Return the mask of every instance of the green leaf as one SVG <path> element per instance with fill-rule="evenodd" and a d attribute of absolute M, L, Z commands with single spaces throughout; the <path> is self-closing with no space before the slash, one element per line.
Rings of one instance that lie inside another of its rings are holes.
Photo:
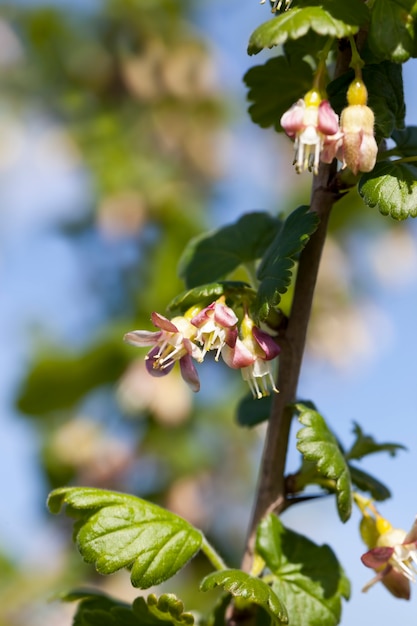
<path fill-rule="evenodd" d="M 335 487 L 339 517 L 344 522 L 348 520 L 351 514 L 352 504 L 351 483 L 349 471 L 346 461 L 336 439 L 327 426 L 323 417 L 316 411 L 298 403 L 296 407 L 299 412 L 299 421 L 304 427 L 297 434 L 297 448 L 306 460 L 315 463 L 319 473 L 335 482 Z"/>
<path fill-rule="evenodd" d="M 282 55 L 268 60 L 265 64 L 256 66 L 248 70 L 243 79 L 249 90 L 247 97 L 251 104 L 248 110 L 253 122 L 264 128 L 273 127 L 278 132 L 283 132 L 280 122 L 281 116 L 301 97 L 311 88 L 313 77 L 313 70 L 307 62 L 299 58 L 289 60 Z"/>
<path fill-rule="evenodd" d="M 395 130 L 392 134 L 392 138 L 395 142 L 397 147 L 396 152 L 398 151 L 402 156 L 407 157 L 417 157 L 417 126 L 409 126 L 402 130 Z"/>
<path fill-rule="evenodd" d="M 368 492 L 374 500 L 381 501 L 385 500 L 391 497 L 391 492 L 386 486 L 374 477 L 352 465 L 349 463 L 348 465 L 352 482 L 356 487 L 362 491 Z"/>
<path fill-rule="evenodd" d="M 382 59 L 386 59 L 398 63 L 403 63 L 409 59 L 413 55 L 415 48 L 415 31 L 416 27 L 415 20 L 411 12 L 411 5 L 408 11 L 403 2 L 395 0 L 374 0 L 371 12 L 371 17 L 368 40 L 369 45 L 373 53 Z M 388 22 L 389 28 L 386 27 Z"/>
<path fill-rule="evenodd" d="M 221 279 L 236 269 L 239 265 L 252 262 L 261 257 L 263 253 L 272 240 L 281 222 L 267 213 L 259 212 L 244 214 L 236 223 L 225 226 L 212 233 L 203 235 L 192 240 L 186 248 L 179 264 L 179 273 L 189 288 Z"/>
<path fill-rule="evenodd" d="M 254 399 L 252 394 L 248 394 L 240 400 L 237 410 L 237 421 L 240 426 L 249 427 L 253 427 L 269 419 L 272 402 L 272 395 Z"/>
<path fill-rule="evenodd" d="M 128 363 L 128 356 L 121 341 L 109 339 L 91 348 L 82 354 L 69 354 L 41 357 L 33 367 L 23 384 L 17 402 L 17 408 L 24 413 L 35 416 L 42 416 L 57 410 L 62 410 L 71 408 L 76 404 L 90 391 L 98 386 L 113 383 L 120 378 Z"/>
<path fill-rule="evenodd" d="M 184 612 L 182 602 L 173 594 L 163 594 L 158 598 L 155 594 L 151 594 L 146 598 L 140 597 L 135 599 L 132 606 L 118 601 L 97 591 L 81 590 L 64 595 L 61 599 L 65 601 L 80 601 L 74 618 L 73 626 L 121 626 L 166 626 L 170 624 L 177 626 L 191 626 L 194 622 L 193 614 Z"/>
<path fill-rule="evenodd" d="M 319 546 L 303 536 L 284 527 L 278 518 L 272 514 L 262 520 L 258 528 L 256 542 L 256 550 L 273 574 L 272 588 L 286 604 L 290 626 L 335 626 L 340 622 L 342 597 L 348 600 L 350 592 L 350 585 L 340 564 L 330 547 L 326 545 Z"/>
<path fill-rule="evenodd" d="M 207 591 L 220 586 L 235 597 L 241 598 L 249 602 L 259 605 L 267 611 L 274 621 L 280 624 L 288 624 L 288 617 L 285 606 L 278 597 L 265 582 L 258 578 L 253 577 L 243 571 L 239 570 L 228 569 L 212 573 L 205 577 L 200 586 L 201 591 Z"/>
<path fill-rule="evenodd" d="M 363 175 L 360 180 L 358 188 L 360 194 L 368 206 L 377 208 L 384 215 L 388 215 L 397 220 L 403 220 L 409 217 L 417 217 L 417 167 L 411 164 L 407 163 L 384 161 L 377 164 L 372 172 Z"/>
<path fill-rule="evenodd" d="M 208 305 L 222 296 L 228 297 L 232 297 L 236 299 L 243 296 L 248 297 L 249 299 L 253 298 L 254 291 L 248 284 L 241 281 L 223 281 L 219 282 L 206 284 L 183 292 L 173 299 L 167 307 L 169 312 L 184 312 L 191 307 L 197 304 L 204 306 Z"/>
<path fill-rule="evenodd" d="M 383 63 L 366 65 L 362 70 L 363 78 L 368 91 L 368 104 L 375 114 L 375 135 L 378 143 L 384 138 L 390 137 L 395 129 L 404 127 L 405 109 L 402 74 L 402 66 L 388 61 L 381 62 Z M 336 112 L 340 114 L 343 108 L 347 105 L 346 96 L 347 89 L 354 78 L 354 72 L 350 71 L 328 84 L 327 91 L 331 103 Z"/>
<path fill-rule="evenodd" d="M 368 19 L 368 10 L 360 0 L 352 0 L 348 2 L 336 2 L 332 0 L 309 0 L 307 8 L 294 7 L 261 25 L 254 31 L 249 40 L 248 51 L 250 55 L 259 53 L 262 49 L 284 44 L 288 39 L 297 39 L 303 37 L 311 29 L 320 35 L 340 39 L 357 33 L 360 25 Z"/>
<path fill-rule="evenodd" d="M 353 459 L 360 459 L 370 454 L 381 452 L 388 452 L 393 458 L 400 449 L 405 450 L 406 449 L 404 445 L 393 443 L 377 443 L 372 436 L 364 434 L 360 426 L 355 422 L 353 431 L 356 437 L 354 442 L 350 449 L 345 455 L 346 459 L 350 460 Z"/>
<path fill-rule="evenodd" d="M 68 505 L 67 513 L 79 518 L 76 528 L 76 539 L 79 550 L 86 562 L 95 564 L 97 571 L 102 574 L 110 574 L 124 567 L 131 569 L 131 581 L 133 586 L 145 589 L 162 582 L 173 576 L 199 551 L 202 541 L 202 534 L 183 519 L 156 505 L 130 495 L 92 488 L 75 488 L 58 488 L 49 495 L 48 504 L 51 513 L 58 513 L 64 504 Z"/>
<path fill-rule="evenodd" d="M 312 233 L 316 230 L 318 223 L 318 218 L 316 214 L 309 211 L 309 207 L 300 206 L 289 215 L 266 252 L 263 258 L 257 273 L 260 283 L 257 298 L 257 303 L 260 319 L 265 320 L 268 316 L 270 309 L 278 305 L 282 294 L 286 292 L 291 281 L 291 271 L 298 256 L 307 243 Z"/>

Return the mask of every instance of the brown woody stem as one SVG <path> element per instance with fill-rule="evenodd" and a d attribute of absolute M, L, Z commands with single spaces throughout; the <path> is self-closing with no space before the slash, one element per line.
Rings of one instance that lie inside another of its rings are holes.
<path fill-rule="evenodd" d="M 281 348 L 278 386 L 280 393 L 275 396 L 268 426 L 261 465 L 257 494 L 250 527 L 246 552 L 241 567 L 247 572 L 251 569 L 256 528 L 262 518 L 270 512 L 281 513 L 286 507 L 284 475 L 289 434 L 293 411 L 290 406 L 295 400 L 315 287 L 331 209 L 338 197 L 331 189 L 331 183 L 335 173 L 335 166 L 322 164 L 313 184 L 310 210 L 317 213 L 320 221 L 317 229 L 300 255 L 292 308 L 287 327 L 279 341 Z"/>

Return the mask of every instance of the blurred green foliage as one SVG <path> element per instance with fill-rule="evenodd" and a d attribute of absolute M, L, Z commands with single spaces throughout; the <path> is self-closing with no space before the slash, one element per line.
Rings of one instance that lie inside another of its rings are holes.
<path fill-rule="evenodd" d="M 125 299 L 94 334 L 71 345 L 44 340 L 34 352 L 15 399 L 18 412 L 32 418 L 39 434 L 39 462 L 46 480 L 45 491 L 64 482 L 111 487 L 153 498 L 216 535 L 215 514 L 228 500 L 244 501 L 247 489 L 230 483 L 221 497 L 216 492 L 231 469 L 231 458 L 241 457 L 241 475 L 251 485 L 250 456 L 247 451 L 248 432 L 237 433 L 233 418 L 234 403 L 221 407 L 221 393 L 214 403 L 210 393 L 201 399 L 198 421 L 188 390 L 175 372 L 165 381 L 151 380 L 142 367 L 144 353 L 136 353 L 122 343 L 123 334 L 133 328 L 151 328 L 150 311 L 164 312 L 168 303 L 184 287 L 177 274 L 177 262 L 186 243 L 207 225 L 207 204 L 213 183 L 219 175 L 215 142 L 225 118 L 225 107 L 212 79 L 213 70 L 208 48 L 187 17 L 191 3 L 183 0 L 104 0 L 93 10 L 59 5 L 20 7 L 10 3 L 1 7 L 2 20 L 19 52 L 0 67 L 1 101 L 22 122 L 28 114 L 50 119 L 65 139 L 65 147 L 90 190 L 85 199 L 85 217 L 71 224 L 62 222 L 60 231 L 76 245 L 77 236 L 91 234 L 130 245 L 137 241 L 140 262 L 118 277 L 121 282 L 131 280 L 122 291 Z M 46 606 L 46 595 L 54 589 L 65 589 L 73 583 L 72 546 L 67 554 L 66 547 L 71 538 L 66 526 L 61 527 L 65 541 L 52 572 L 37 573 L 35 586 L 30 568 L 25 576 L 11 566 L 0 595 L 9 599 L 0 606 L 0 624 L 56 623 L 64 609 Z M 222 530 L 225 553 L 235 559 L 244 530 L 236 532 L 233 516 Z M 91 568 L 76 565 L 77 582 L 104 583 Z M 129 579 L 125 575 L 119 597 L 131 594 Z M 231 392 L 240 389 L 240 380 L 230 385 Z M 205 570 L 199 558 L 191 566 Z M 120 585 L 120 578 L 104 584 Z"/>

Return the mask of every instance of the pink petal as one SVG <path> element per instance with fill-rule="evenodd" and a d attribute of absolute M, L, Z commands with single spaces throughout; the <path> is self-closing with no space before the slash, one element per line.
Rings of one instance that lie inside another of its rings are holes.
<path fill-rule="evenodd" d="M 220 303 L 216 303 L 214 310 L 214 318 L 217 324 L 218 324 L 224 328 L 230 328 L 236 325 L 238 319 L 236 315 L 233 310 L 229 307 L 225 305 Z"/>
<path fill-rule="evenodd" d="M 337 115 L 327 100 L 325 100 L 320 103 L 318 113 L 318 130 L 325 135 L 332 135 L 336 134 L 339 130 L 339 120 Z"/>
<path fill-rule="evenodd" d="M 290 109 L 283 114 L 280 120 L 280 124 L 288 136 L 292 138 L 299 132 L 301 131 L 304 126 L 304 115 L 306 106 L 304 100 L 300 99 L 296 103 L 292 105 Z"/>
<path fill-rule="evenodd" d="M 203 309 L 198 313 L 191 319 L 191 324 L 192 324 L 198 328 L 204 324 L 205 323 L 206 323 L 209 317 L 209 312 L 213 310 L 215 305 L 214 301 L 213 303 Z"/>
<path fill-rule="evenodd" d="M 260 346 L 265 353 L 264 360 L 270 360 L 276 357 L 280 353 L 281 349 L 275 341 L 269 334 L 254 326 L 252 330 L 252 333 L 259 346 Z"/>
<path fill-rule="evenodd" d="M 377 569 L 387 564 L 389 560 L 394 552 L 394 547 L 375 547 L 367 552 L 361 556 L 361 560 L 364 565 L 373 569 Z"/>
<path fill-rule="evenodd" d="M 223 359 L 228 366 L 234 369 L 239 369 L 243 367 L 246 367 L 254 363 L 256 357 L 245 345 L 238 337 L 237 339 L 234 348 L 230 348 L 228 345 L 224 346 L 221 353 Z"/>
<path fill-rule="evenodd" d="M 172 369 L 174 365 L 174 361 L 170 364 L 162 368 L 158 367 L 154 367 L 155 360 L 155 356 L 157 356 L 159 352 L 159 347 L 155 347 L 149 352 L 145 361 L 145 366 L 149 374 L 155 377 L 162 377 L 168 374 Z"/>
<path fill-rule="evenodd" d="M 229 347 L 233 348 L 235 347 L 238 336 L 238 331 L 236 327 L 230 329 L 228 329 L 226 333 L 225 342 Z"/>
<path fill-rule="evenodd" d="M 186 355 L 179 360 L 181 372 L 183 378 L 194 392 L 198 392 L 200 389 L 200 383 L 197 371 L 190 355 Z"/>
<path fill-rule="evenodd" d="M 157 343 L 162 333 L 159 331 L 155 332 L 151 331 L 147 331 L 137 330 L 125 334 L 123 338 L 125 342 L 138 347 L 146 347 L 154 345 Z"/>
<path fill-rule="evenodd" d="M 164 330 L 168 332 L 177 333 L 178 329 L 172 322 L 165 317 L 161 315 L 154 311 L 151 316 L 152 321 L 155 326 Z"/>
<path fill-rule="evenodd" d="M 410 599 L 410 581 L 402 574 L 398 571 L 391 567 L 389 567 L 389 571 L 384 574 L 381 581 L 384 585 L 395 597 L 408 600 Z"/>

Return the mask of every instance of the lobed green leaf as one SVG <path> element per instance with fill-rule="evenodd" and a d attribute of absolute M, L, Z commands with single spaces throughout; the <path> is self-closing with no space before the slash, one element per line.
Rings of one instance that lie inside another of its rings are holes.
<path fill-rule="evenodd" d="M 333 434 L 329 429 L 323 417 L 316 411 L 298 403 L 296 407 L 299 413 L 298 419 L 304 427 L 297 434 L 297 448 L 306 460 L 315 463 L 319 473 L 331 480 L 335 481 L 336 498 L 339 517 L 344 522 L 348 520 L 351 514 L 352 506 L 351 481 L 348 465 L 337 441 Z"/>
<path fill-rule="evenodd" d="M 371 17 L 369 30 L 368 43 L 372 52 L 378 57 L 382 59 L 390 60 L 396 63 L 403 63 L 413 56 L 415 56 L 416 44 L 416 27 L 415 16 L 411 13 L 415 0 L 408 2 L 405 0 L 374 0 L 371 11 Z M 389 28 L 386 27 L 388 22 Z"/>
<path fill-rule="evenodd" d="M 256 551 L 264 560 L 267 567 L 271 570 L 273 577 L 272 588 L 286 605 L 291 626 L 335 626 L 340 622 L 342 598 L 349 599 L 350 585 L 339 562 L 330 547 L 326 545 L 319 546 L 303 536 L 284 527 L 282 523 L 276 516 L 272 514 L 262 520 L 258 528 L 256 542 Z"/>
<path fill-rule="evenodd" d="M 359 0 L 352 0 L 348 3 L 332 0 L 309 0 L 307 7 L 294 7 L 261 25 L 251 35 L 248 46 L 248 51 L 250 55 L 258 53 L 263 49 L 284 44 L 289 39 L 297 39 L 306 35 L 310 29 L 323 36 L 332 37 L 340 39 L 357 33 L 361 24 L 367 21 L 369 14 L 366 6 Z"/>
<path fill-rule="evenodd" d="M 179 274 L 189 288 L 219 280 L 234 271 L 239 265 L 252 262 L 260 258 L 274 237 L 277 230 L 281 226 L 281 221 L 267 213 L 261 212 L 253 212 L 241 216 L 236 223 L 225 226 L 211 233 L 200 236 L 192 240 L 185 249 L 179 265 Z"/>
<path fill-rule="evenodd" d="M 256 66 L 248 70 L 243 79 L 248 88 L 248 100 L 253 103 L 248 110 L 253 122 L 264 128 L 273 127 L 278 133 L 283 131 L 280 122 L 281 116 L 301 97 L 311 88 L 313 77 L 313 71 L 310 64 L 300 58 L 293 58 L 289 60 L 282 55 L 268 60 L 265 64 Z"/>
<path fill-rule="evenodd" d="M 388 215 L 397 220 L 403 220 L 409 217 L 417 217 L 417 168 L 414 164 L 407 163 L 384 161 L 377 164 L 372 172 L 363 175 L 360 180 L 358 188 L 359 192 L 366 204 L 372 207 L 376 207 L 384 215 Z"/>
<path fill-rule="evenodd" d="M 184 312 L 191 307 L 197 304 L 204 306 L 208 305 L 222 296 L 238 298 L 243 296 L 252 299 L 254 294 L 253 290 L 248 284 L 241 281 L 223 281 L 202 285 L 183 292 L 174 298 L 167 307 L 169 312 Z"/>
<path fill-rule="evenodd" d="M 270 310 L 278 305 L 282 294 L 286 292 L 291 281 L 291 271 L 298 256 L 307 243 L 312 233 L 316 230 L 318 223 L 318 218 L 316 214 L 309 211 L 309 206 L 300 206 L 289 215 L 267 250 L 258 269 L 257 275 L 260 283 L 256 302 L 260 319 L 264 320 L 268 317 Z"/>
<path fill-rule="evenodd" d="M 80 601 L 73 622 L 73 626 L 124 626 L 166 626 L 170 623 L 174 626 L 192 626 L 194 619 L 191 613 L 183 612 L 183 603 L 173 594 L 164 594 L 159 597 L 151 593 L 147 598 L 140 597 L 135 599 L 132 606 L 118 601 L 98 591 L 80 590 L 62 596 L 63 601 Z"/>
<path fill-rule="evenodd" d="M 365 435 L 361 427 L 355 422 L 353 431 L 356 438 L 349 451 L 345 455 L 346 459 L 350 460 L 353 459 L 360 459 L 370 454 L 381 452 L 388 452 L 391 456 L 395 456 L 398 451 L 407 449 L 403 445 L 394 443 L 377 443 L 373 437 L 369 435 Z"/>
<path fill-rule="evenodd" d="M 285 606 L 280 600 L 276 593 L 263 581 L 248 574 L 240 570 L 228 569 L 212 573 L 205 577 L 200 586 L 201 591 L 208 591 L 220 586 L 235 597 L 241 598 L 247 601 L 258 605 L 265 609 L 271 617 L 273 621 L 279 624 L 287 624 L 289 620 Z"/>
<path fill-rule="evenodd" d="M 75 531 L 77 544 L 81 554 L 86 562 L 95 564 L 97 571 L 102 574 L 110 574 L 124 567 L 131 569 L 131 581 L 133 586 L 145 589 L 162 582 L 173 576 L 199 551 L 202 541 L 202 534 L 183 519 L 156 505 L 132 496 L 114 492 L 92 488 L 64 488 L 53 490 L 48 499 L 48 505 L 51 513 L 58 513 L 65 503 L 68 507 L 66 512 L 79 518 Z"/>

